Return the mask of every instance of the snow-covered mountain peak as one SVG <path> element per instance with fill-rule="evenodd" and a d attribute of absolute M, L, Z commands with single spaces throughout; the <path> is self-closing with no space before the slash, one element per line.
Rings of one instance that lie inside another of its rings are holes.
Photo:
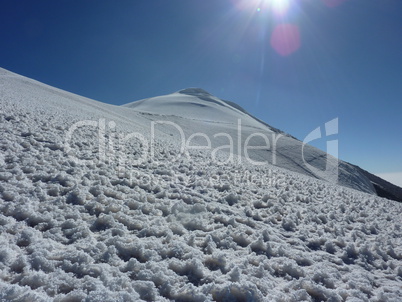
<path fill-rule="evenodd" d="M 245 112 L 240 106 L 235 106 L 212 95 L 206 91 L 200 88 L 188 88 L 169 94 L 145 99 L 127 104 L 122 106 L 134 109 L 139 112 L 154 114 L 160 116 L 175 116 L 186 119 L 203 121 L 208 123 L 221 124 L 228 124 L 237 125 L 239 118 L 244 125 L 256 128 L 261 128 L 270 131 L 269 126 L 261 123 L 253 117 Z"/>
<path fill-rule="evenodd" d="M 210 102 L 215 103 L 220 105 L 225 106 L 225 104 L 222 100 L 215 96 L 211 94 L 205 90 L 201 88 L 188 88 L 180 90 L 177 93 L 189 96 L 197 97 L 197 98 L 207 102 Z"/>
<path fill-rule="evenodd" d="M 193 87 L 192 88 L 188 88 L 184 89 L 178 91 L 178 93 L 190 95 L 197 96 L 211 96 L 211 94 L 205 90 L 201 88 L 197 88 Z"/>

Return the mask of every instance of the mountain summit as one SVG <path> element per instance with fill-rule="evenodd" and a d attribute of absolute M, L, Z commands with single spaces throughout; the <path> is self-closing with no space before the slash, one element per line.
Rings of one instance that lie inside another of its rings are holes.
<path fill-rule="evenodd" d="M 266 148 L 255 149 L 249 153 L 252 160 L 273 164 L 279 167 L 321 179 L 326 179 L 321 172 L 325 170 L 329 160 L 336 164 L 332 171 L 325 171 L 331 182 L 336 183 L 362 191 L 398 200 L 402 200 L 402 189 L 387 182 L 383 181 L 379 184 L 378 178 L 356 166 L 340 160 L 335 163 L 335 159 L 323 151 L 308 145 L 256 118 L 235 103 L 223 100 L 200 88 L 187 88 L 171 94 L 146 99 L 130 103 L 123 106 L 133 109 L 138 112 L 153 114 L 149 118 L 154 120 L 167 119 L 176 123 L 190 135 L 203 130 L 209 137 L 213 137 L 216 133 L 226 133 L 235 141 L 235 145 L 239 144 L 243 147 L 250 142 L 255 146 L 266 146 Z M 223 145 L 227 144 L 227 140 L 225 138 L 212 140 L 212 146 L 216 148 Z M 244 151 L 232 150 L 237 155 L 244 155 Z M 241 123 L 241 135 L 238 134 L 239 123 Z M 199 138 L 199 144 L 203 144 L 203 139 Z M 174 130 L 171 135 L 179 135 Z M 266 133 L 265 137 L 256 133 Z M 254 137 L 247 141 L 250 136 Z"/>
<path fill-rule="evenodd" d="M 154 97 L 130 103 L 122 106 L 128 107 L 140 112 L 145 112 L 158 115 L 159 116 L 175 116 L 195 120 L 218 124 L 225 123 L 236 123 L 239 118 L 249 126 L 260 127 L 261 123 L 251 116 L 246 116 L 245 111 L 239 106 L 235 107 L 224 101 L 199 88 L 187 88 L 171 94 Z"/>
<path fill-rule="evenodd" d="M 184 94 L 191 95 L 199 97 L 208 96 L 213 96 L 210 93 L 201 88 L 185 88 L 187 89 L 183 89 L 177 92 Z"/>

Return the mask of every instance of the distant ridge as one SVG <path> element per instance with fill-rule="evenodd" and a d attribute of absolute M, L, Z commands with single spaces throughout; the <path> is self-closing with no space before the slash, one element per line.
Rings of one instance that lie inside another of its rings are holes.
<path fill-rule="evenodd" d="M 402 188 L 387 181 L 361 168 L 357 166 L 370 180 L 372 183 L 376 191 L 378 196 L 394 200 L 400 202 L 402 202 Z"/>

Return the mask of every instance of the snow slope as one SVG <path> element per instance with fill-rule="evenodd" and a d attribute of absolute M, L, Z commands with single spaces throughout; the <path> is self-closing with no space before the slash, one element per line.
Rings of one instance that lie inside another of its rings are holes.
<path fill-rule="evenodd" d="M 213 123 L 237 124 L 237 119 L 242 119 L 244 126 L 259 128 L 262 126 L 260 122 L 245 114 L 240 110 L 231 106 L 227 103 L 199 88 L 188 88 L 172 94 L 147 99 L 134 102 L 124 105 L 126 107 L 133 108 L 141 112 L 145 112 L 160 115 L 177 116 L 192 120 Z M 268 127 L 267 131 L 271 131 Z"/>
<path fill-rule="evenodd" d="M 375 193 L 375 189 L 366 175 L 356 166 L 340 161 L 338 169 L 333 171 L 329 170 L 329 177 L 323 177 L 319 174 L 326 168 L 327 158 L 333 161 L 338 168 L 338 161 L 319 149 L 306 145 L 303 150 L 303 142 L 255 118 L 238 106 L 234 108 L 233 103 L 224 101 L 199 88 L 190 88 L 171 94 L 152 98 L 130 103 L 123 106 L 133 109 L 137 112 L 152 114 L 150 118 L 155 121 L 166 119 L 172 121 L 183 129 L 187 129 L 188 136 L 201 130 L 211 138 L 217 133 L 226 133 L 232 137 L 236 146 L 240 144 L 243 148 L 234 148 L 233 153 L 244 155 L 244 145 L 261 146 L 267 146 L 266 148 L 256 149 L 249 153 L 251 160 L 275 165 L 296 172 L 326 180 L 366 192 Z M 212 147 L 216 148 L 228 144 L 227 138 L 222 136 L 217 139 L 212 139 Z M 268 145 L 262 136 L 255 136 L 247 143 L 247 139 L 257 133 L 263 134 L 268 139 Z M 205 146 L 205 139 L 200 138 L 198 143 Z M 309 168 L 306 163 L 315 167 L 318 171 Z M 239 135 L 239 119 L 241 124 L 241 135 Z M 173 130 L 172 134 L 179 136 L 179 132 Z M 338 178 L 330 174 L 339 173 Z"/>
<path fill-rule="evenodd" d="M 187 125 L 186 136 L 195 128 L 213 136 L 219 123 L 220 130 L 234 131 L 232 122 L 194 116 L 193 120 L 163 111 L 158 114 L 104 104 L 68 93 L 0 69 L 0 264 L 0 301 L 369 301 L 398 301 L 402 295 L 402 204 L 324 181 L 272 165 L 256 166 L 245 161 L 220 165 L 211 164 L 208 152 L 197 150 L 186 156 L 180 153 L 177 131 L 175 127 L 154 127 L 155 141 L 147 147 L 154 148 L 153 156 L 139 161 L 147 142 L 128 138 L 124 145 L 118 144 L 118 139 L 131 137 L 130 133 L 140 133 L 147 138 L 153 135 L 149 124 L 158 119 Z M 252 127 L 263 127 L 244 118 L 244 134 L 251 133 Z M 101 128 L 105 129 L 104 150 L 98 136 Z M 126 152 L 123 166 L 118 153 L 121 148 Z M 82 121 L 86 122 L 72 132 L 72 128 Z M 235 116 L 242 112 L 230 109 Z M 211 102 L 215 106 L 226 106 Z"/>

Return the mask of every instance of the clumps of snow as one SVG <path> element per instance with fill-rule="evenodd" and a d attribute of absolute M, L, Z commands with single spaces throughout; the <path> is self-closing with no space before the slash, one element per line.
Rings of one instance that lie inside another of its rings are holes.
<path fill-rule="evenodd" d="M 241 284 L 237 283 L 233 283 L 222 286 L 217 287 L 212 290 L 212 296 L 213 300 L 221 302 L 226 301 L 263 301 L 263 297 L 256 285 L 255 285 L 250 282 L 245 282 Z"/>
<path fill-rule="evenodd" d="M 74 163 L 60 146 L 70 124 L 83 116 L 87 119 L 102 117 L 115 120 L 127 131 L 146 131 L 144 119 L 134 114 L 130 120 L 125 112 L 82 99 L 83 109 L 74 112 L 75 97 L 46 90 L 38 85 L 33 92 L 15 80 L 0 101 L 0 124 L 5 133 L 0 138 L 0 146 L 4 161 L 0 166 L 0 301 L 300 301 L 397 301 L 402 295 L 402 253 L 401 204 L 273 167 L 237 166 L 205 166 L 202 152 L 197 160 L 185 156 L 171 160 L 178 152 L 170 137 L 159 133 L 155 146 L 155 160 L 131 166 L 130 170 L 120 171 L 117 161 Z M 81 130 L 72 139 L 72 145 L 86 150 L 89 157 L 96 150 L 91 132 Z M 263 182 L 267 175 L 277 181 Z M 30 95 L 40 96 L 35 101 Z"/>

